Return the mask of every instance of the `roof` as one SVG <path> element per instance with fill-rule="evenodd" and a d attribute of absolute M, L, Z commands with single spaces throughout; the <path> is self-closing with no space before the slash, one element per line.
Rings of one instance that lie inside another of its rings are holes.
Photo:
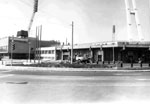
<path fill-rule="evenodd" d="M 102 42 L 90 43 L 78 44 L 74 44 L 73 47 L 75 49 L 80 49 L 95 48 L 102 48 L 100 47 L 104 48 L 117 47 L 124 47 L 122 46 L 129 47 L 150 47 L 150 41 L 138 42 L 140 41 L 131 41 L 133 42 L 129 41 L 113 41 L 115 42 L 109 41 L 111 42 Z M 58 50 L 63 49 L 71 49 L 71 45 L 64 45 L 62 46 L 58 46 L 57 48 Z"/>

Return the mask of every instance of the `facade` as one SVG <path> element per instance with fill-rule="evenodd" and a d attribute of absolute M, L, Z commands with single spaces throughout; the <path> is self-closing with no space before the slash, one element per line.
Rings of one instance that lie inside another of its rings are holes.
<path fill-rule="evenodd" d="M 36 55 L 35 55 L 37 60 L 38 58 L 39 60 L 39 58 L 44 61 L 50 61 L 48 60 L 55 61 L 56 59 L 56 47 L 42 47 L 41 49 L 37 49 L 36 51 Z"/>
<path fill-rule="evenodd" d="M 73 57 L 75 60 L 78 55 L 85 57 L 84 56 L 91 58 L 92 62 L 103 61 L 115 61 L 132 62 L 138 62 L 140 58 L 143 62 L 149 62 L 150 60 L 150 42 L 137 42 L 139 41 L 131 42 L 125 41 L 123 42 L 102 42 L 96 43 L 78 44 L 74 45 L 73 50 Z M 71 54 L 71 46 L 59 46 L 61 47 L 57 47 L 57 50 L 56 55 L 57 55 L 56 59 L 59 60 L 70 60 Z"/>
<path fill-rule="evenodd" d="M 143 62 L 149 62 L 150 60 L 150 42 L 143 42 L 135 41 L 131 42 L 127 41 L 118 41 L 116 42 L 101 42 L 93 43 L 79 44 L 75 44 L 73 47 L 73 59 L 76 59 L 76 57 L 80 56 L 89 58 L 93 63 L 96 63 L 98 61 L 104 61 L 108 62 L 113 61 L 134 62 L 138 62 L 140 58 Z M 10 37 L 0 38 L 0 56 L 3 57 L 11 58 L 11 56 L 15 59 L 27 59 L 29 58 L 29 54 L 30 52 L 30 57 L 31 59 L 36 58 L 34 59 L 51 60 L 70 60 L 71 58 L 71 45 L 63 45 L 47 47 L 43 47 L 45 46 L 45 41 L 43 45 L 41 41 L 41 46 L 43 46 L 39 49 L 35 47 L 37 47 L 37 42 L 35 38 L 23 38 L 13 37 L 15 38 Z M 12 45 L 12 39 L 14 40 L 13 43 L 15 45 Z M 48 45 L 47 43 L 46 46 Z"/>
<path fill-rule="evenodd" d="M 6 58 L 11 59 L 9 58 L 18 59 L 26 59 L 31 58 L 31 59 L 35 58 L 35 52 L 37 48 L 38 46 L 39 48 L 39 45 L 42 47 L 45 47 L 53 45 L 58 44 L 57 42 L 53 41 L 43 41 L 43 39 L 40 43 L 40 44 L 39 43 L 36 38 L 28 37 L 3 37 L 5 38 L 0 38 L 0 57 Z"/>
<path fill-rule="evenodd" d="M 1 57 L 6 57 L 11 58 L 11 57 L 15 59 L 24 59 L 28 58 L 29 52 L 30 49 L 30 55 L 33 59 L 34 55 L 35 47 L 35 38 L 26 38 L 10 37 L 4 37 L 6 38 L 1 38 L 0 41 L 0 53 Z"/>

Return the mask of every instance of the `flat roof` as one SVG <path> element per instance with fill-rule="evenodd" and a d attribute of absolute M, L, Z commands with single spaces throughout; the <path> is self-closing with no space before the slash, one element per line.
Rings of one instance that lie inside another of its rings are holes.
<path fill-rule="evenodd" d="M 133 47 L 134 48 L 139 47 L 143 48 L 141 47 L 145 48 L 143 47 L 147 48 L 150 47 L 150 41 L 113 41 L 115 42 L 109 41 L 111 42 L 102 42 L 88 43 L 78 44 L 74 44 L 73 47 L 75 49 L 80 49 L 95 48 L 101 48 L 102 46 L 102 48 L 117 47 L 124 47 L 122 46 L 129 47 Z M 61 45 L 63 46 L 58 46 L 57 48 L 58 50 L 63 49 L 71 49 L 71 45 Z"/>

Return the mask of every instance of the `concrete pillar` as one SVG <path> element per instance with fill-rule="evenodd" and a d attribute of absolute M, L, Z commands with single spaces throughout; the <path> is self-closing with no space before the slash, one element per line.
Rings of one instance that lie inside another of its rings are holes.
<path fill-rule="evenodd" d="M 131 62 L 131 68 L 133 68 L 133 62 Z"/>
<path fill-rule="evenodd" d="M 55 59 L 54 59 L 56 62 L 57 58 L 56 47 L 54 50 Z"/>
<path fill-rule="evenodd" d="M 142 62 L 140 62 L 140 66 L 142 69 Z"/>
<path fill-rule="evenodd" d="M 121 62 L 121 67 L 123 67 L 123 62 Z"/>
<path fill-rule="evenodd" d="M 93 60 L 94 56 L 93 58 L 93 50 L 91 49 L 90 53 L 91 51 L 91 56 L 92 64 L 94 59 Z"/>
<path fill-rule="evenodd" d="M 61 61 L 63 61 L 63 51 L 61 51 Z"/>

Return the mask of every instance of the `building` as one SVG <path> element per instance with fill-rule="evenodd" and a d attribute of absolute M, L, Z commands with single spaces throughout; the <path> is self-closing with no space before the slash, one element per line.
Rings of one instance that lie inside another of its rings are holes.
<path fill-rule="evenodd" d="M 91 58 L 92 62 L 94 63 L 98 61 L 108 61 L 106 62 L 115 61 L 132 62 L 138 62 L 140 58 L 143 62 L 149 62 L 150 60 L 150 42 L 137 42 L 139 41 L 131 42 L 125 41 L 123 42 L 119 41 L 117 42 L 101 42 L 95 43 L 79 44 L 75 44 L 73 47 L 73 56 L 74 60 L 78 55 L 85 57 L 84 56 Z M 70 60 L 71 56 L 71 47 L 70 45 L 68 46 L 61 46 L 48 48 L 54 50 L 54 52 L 53 56 L 55 56 L 54 60 Z M 41 52 L 43 53 L 40 55 L 44 56 L 43 51 L 46 49 L 42 48 Z M 48 54 L 49 54 L 47 51 L 45 52 Z"/>
<path fill-rule="evenodd" d="M 115 42 L 103 42 L 91 43 L 79 44 L 75 44 L 73 47 L 73 57 L 75 60 L 77 56 L 81 56 L 90 58 L 93 63 L 97 62 L 98 61 L 109 61 L 107 62 L 114 61 L 133 62 L 138 62 L 140 58 L 143 62 L 149 62 L 150 60 L 150 42 L 148 41 L 141 42 L 139 41 L 117 41 Z M 36 38 L 26 37 L 28 38 L 12 37 L 3 37 L 5 38 L 0 38 L 0 56 L 6 58 L 21 59 L 27 59 L 29 58 L 34 59 L 53 60 L 70 60 L 71 58 L 71 45 L 65 45 L 51 46 L 51 44 L 49 44 L 49 41 L 41 41 L 41 45 L 40 43 L 41 48 L 38 48 L 38 44 Z"/>
<path fill-rule="evenodd" d="M 27 59 L 29 55 L 29 49 L 30 51 L 30 55 L 32 59 L 34 57 L 35 45 L 36 45 L 35 40 L 36 40 L 35 38 L 31 38 L 30 36 L 30 38 L 26 38 L 12 37 L 3 37 L 5 38 L 0 38 L 0 56 L 3 57 L 11 58 L 11 57 L 15 59 Z"/>
<path fill-rule="evenodd" d="M 53 41 L 54 40 L 50 41 L 43 41 L 45 40 L 40 41 L 40 44 L 39 42 L 36 38 L 30 37 L 20 37 L 16 36 L 18 37 L 8 37 L 0 38 L 0 57 L 6 58 L 11 59 L 9 58 L 18 59 L 26 59 L 30 58 L 33 59 L 35 58 L 35 54 L 37 53 L 35 53 L 37 48 L 41 46 L 42 47 L 48 47 L 56 45 L 59 45 L 59 42 Z"/>
<path fill-rule="evenodd" d="M 50 61 L 48 60 L 55 61 L 56 59 L 56 47 L 42 47 L 40 50 L 40 48 L 36 50 L 36 56 L 35 54 L 36 58 L 37 59 L 42 59 L 44 61 Z"/>

